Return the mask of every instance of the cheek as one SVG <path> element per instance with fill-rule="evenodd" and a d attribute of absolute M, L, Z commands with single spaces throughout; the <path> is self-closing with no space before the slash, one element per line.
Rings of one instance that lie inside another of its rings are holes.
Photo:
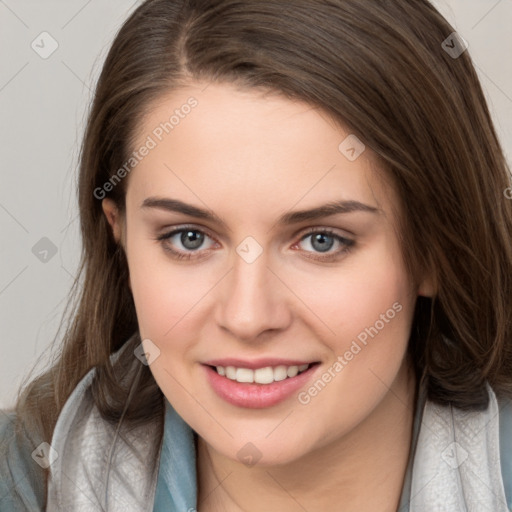
<path fill-rule="evenodd" d="M 156 241 L 140 240 L 133 236 L 127 248 L 131 287 L 136 309 L 139 326 L 142 337 L 153 339 L 159 344 L 171 339 L 182 339 L 184 331 L 190 331 L 190 319 L 195 317 L 200 308 L 202 299 L 213 285 L 209 282 L 211 275 L 205 277 L 205 267 L 201 268 L 178 264 L 168 256 Z"/>
<path fill-rule="evenodd" d="M 195 348 L 203 323 L 199 321 L 198 316 L 204 315 L 207 304 L 204 298 L 213 286 L 201 274 L 205 271 L 190 270 L 171 261 L 160 248 L 146 246 L 142 243 L 137 247 L 133 246 L 129 253 L 130 278 L 141 339 L 150 339 L 158 348 L 158 356 L 151 364 L 150 369 L 158 385 L 166 397 L 178 408 L 188 408 L 189 395 L 184 390 L 184 384 L 194 380 L 194 365 L 188 364 L 194 362 L 196 357 Z"/>
<path fill-rule="evenodd" d="M 358 339 L 363 343 L 368 337 L 393 338 L 398 344 L 401 338 L 408 337 L 408 331 L 410 320 L 411 298 L 407 284 L 404 280 L 401 268 L 388 267 L 381 273 L 376 268 L 372 270 L 368 269 L 358 282 L 352 282 L 347 288 L 347 296 L 343 298 L 342 308 L 346 315 L 340 321 L 339 328 L 349 333 L 351 339 Z"/>
<path fill-rule="evenodd" d="M 375 333 L 375 326 L 378 331 L 379 338 L 391 337 L 398 341 L 397 337 L 408 338 L 413 307 L 415 302 L 398 250 L 383 243 L 374 245 L 373 250 L 363 251 L 358 255 L 354 255 L 332 272 L 332 276 L 328 279 L 321 275 L 311 276 L 305 275 L 294 283 L 302 283 L 297 293 L 318 316 L 329 329 L 333 340 L 333 348 L 338 352 L 347 350 L 353 339 L 369 337 L 368 329 Z"/>
<path fill-rule="evenodd" d="M 376 404 L 393 383 L 402 365 L 409 338 L 415 302 L 399 253 L 385 244 L 374 246 L 374 250 L 365 252 L 359 259 L 347 260 L 347 264 L 340 267 L 332 279 L 322 281 L 322 287 L 317 286 L 317 293 L 310 294 L 311 300 L 308 305 L 330 329 L 322 339 L 332 353 L 326 365 L 326 378 L 330 380 L 326 391 L 315 395 L 316 389 L 305 391 L 317 402 L 312 406 L 331 411 L 329 415 L 333 424 L 347 421 L 346 415 L 349 410 L 356 417 Z M 314 282 L 311 278 L 307 284 L 310 290 Z M 297 294 L 306 293 L 306 287 Z"/>
<path fill-rule="evenodd" d="M 309 304 L 331 331 L 322 340 L 329 347 L 331 355 L 324 371 L 318 378 L 329 382 L 326 386 L 315 383 L 309 388 L 304 390 L 301 403 L 311 401 L 305 409 L 309 415 L 313 409 L 325 412 L 328 424 L 333 427 L 328 436 L 335 436 L 334 432 L 345 429 L 349 430 L 380 402 L 392 386 L 400 371 L 407 349 L 416 299 L 411 292 L 408 280 L 400 259 L 395 257 L 395 253 L 382 251 L 369 260 L 352 265 L 331 281 L 320 291 L 312 296 L 314 302 Z"/>

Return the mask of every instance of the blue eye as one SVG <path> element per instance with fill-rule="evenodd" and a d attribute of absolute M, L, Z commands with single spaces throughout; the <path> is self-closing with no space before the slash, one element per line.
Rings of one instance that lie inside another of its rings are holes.
<path fill-rule="evenodd" d="M 315 228 L 312 229 L 302 237 L 299 243 L 304 241 L 310 239 L 309 245 L 313 248 L 313 251 L 306 250 L 306 251 L 318 255 L 312 256 L 307 256 L 313 259 L 328 261 L 335 259 L 339 257 L 350 250 L 354 244 L 354 240 L 343 237 L 328 229 L 321 229 Z M 337 243 L 341 247 L 336 251 L 328 253 Z M 325 257 L 321 255 L 327 253 Z"/>
<path fill-rule="evenodd" d="M 211 249 L 215 244 L 215 240 L 202 230 L 191 227 L 183 227 L 161 235 L 156 238 L 162 245 L 165 251 L 171 254 L 172 257 L 178 259 L 197 259 L 207 256 Z M 350 250 L 356 241 L 344 237 L 328 229 L 311 228 L 306 234 L 302 236 L 299 242 L 293 245 L 297 246 L 306 240 L 310 239 L 309 245 L 313 250 L 305 249 L 304 252 L 312 254 L 308 258 L 326 262 L 336 260 Z M 209 247 L 201 249 L 207 239 L 213 240 Z M 336 251 L 330 251 L 336 244 L 340 247 Z M 174 248 L 180 243 L 182 248 Z"/>
<path fill-rule="evenodd" d="M 201 230 L 190 228 L 182 228 L 162 235 L 156 238 L 162 243 L 165 250 L 169 252 L 178 259 L 189 259 L 197 257 L 193 252 L 199 252 L 198 250 L 202 245 L 206 238 L 211 238 Z M 171 247 L 176 245 L 177 240 L 183 246 L 185 250 L 176 250 Z M 177 239 L 174 242 L 173 239 Z"/>
<path fill-rule="evenodd" d="M 179 242 L 187 249 L 192 250 L 196 250 L 201 246 L 204 241 L 205 235 L 198 231 L 190 230 L 186 230 L 180 232 Z"/>
<path fill-rule="evenodd" d="M 324 233 L 314 233 L 307 236 L 304 240 L 310 238 L 311 240 L 310 245 L 316 250 L 320 252 L 325 252 L 330 250 L 334 245 L 336 240 L 334 236 Z"/>

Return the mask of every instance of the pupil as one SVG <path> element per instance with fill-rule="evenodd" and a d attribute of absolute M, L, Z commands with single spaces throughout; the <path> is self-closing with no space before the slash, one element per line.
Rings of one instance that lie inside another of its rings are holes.
<path fill-rule="evenodd" d="M 332 236 L 324 234 L 319 233 L 313 237 L 313 239 L 312 243 L 313 247 L 321 252 L 325 252 L 329 250 L 333 245 L 334 241 Z M 331 239 L 331 243 L 325 243 L 325 238 L 330 239 Z M 320 243 L 320 245 L 315 247 L 315 246 L 316 241 Z"/>
<path fill-rule="evenodd" d="M 203 239 L 203 235 L 193 231 L 182 232 L 181 241 L 184 247 L 191 249 L 196 249 L 202 245 Z"/>

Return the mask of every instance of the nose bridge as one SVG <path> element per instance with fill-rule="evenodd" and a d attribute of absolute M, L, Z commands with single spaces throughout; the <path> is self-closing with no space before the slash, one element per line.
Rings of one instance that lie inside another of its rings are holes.
<path fill-rule="evenodd" d="M 277 329 L 284 326 L 288 320 L 283 295 L 279 281 L 268 268 L 269 262 L 268 254 L 261 249 L 259 250 L 249 241 L 249 245 L 240 244 L 234 257 L 232 270 L 227 278 L 224 290 L 218 306 L 218 321 L 220 325 L 227 329 L 239 339 L 251 339 L 256 337 L 262 332 L 269 329 Z"/>

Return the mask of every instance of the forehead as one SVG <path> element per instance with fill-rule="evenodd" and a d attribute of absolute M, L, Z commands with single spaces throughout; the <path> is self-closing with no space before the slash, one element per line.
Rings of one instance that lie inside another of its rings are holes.
<path fill-rule="evenodd" d="M 373 152 L 367 148 L 347 129 L 337 124 L 322 110 L 305 102 L 291 100 L 276 94 L 264 94 L 261 90 L 240 89 L 230 84 L 197 83 L 171 92 L 154 102 L 138 128 L 135 148 L 151 147 L 129 175 L 128 196 L 140 203 L 145 197 L 159 195 L 180 196 L 184 199 L 218 201 L 224 207 L 242 201 L 247 212 L 252 204 L 254 210 L 276 211 L 300 202 L 303 208 L 322 202 L 344 199 L 376 204 L 383 209 L 392 198 L 391 191 L 379 177 L 382 173 Z"/>

